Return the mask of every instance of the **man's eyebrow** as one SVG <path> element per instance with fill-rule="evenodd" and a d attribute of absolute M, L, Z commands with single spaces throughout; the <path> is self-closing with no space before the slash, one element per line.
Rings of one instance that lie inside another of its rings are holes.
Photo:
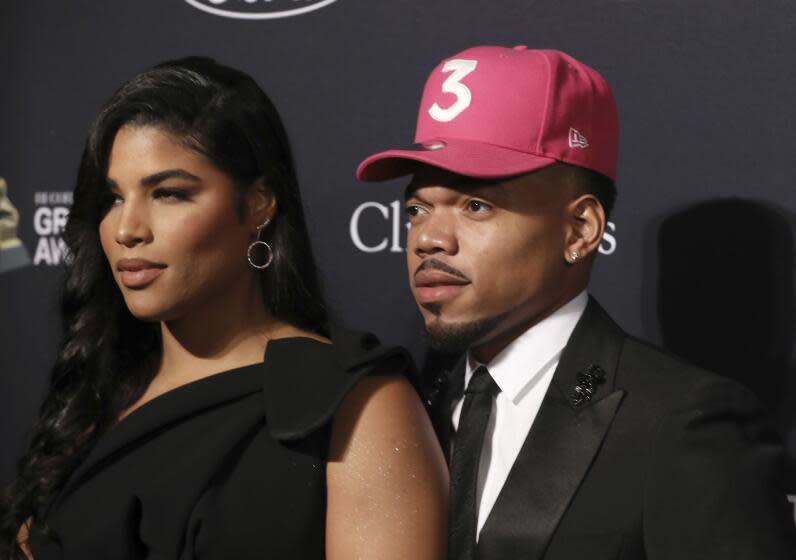
<path fill-rule="evenodd" d="M 169 169 L 148 176 L 141 179 L 141 184 L 146 187 L 149 187 L 160 183 L 168 179 L 175 178 L 197 182 L 201 182 L 200 178 L 182 169 Z"/>
<path fill-rule="evenodd" d="M 497 187 L 496 191 L 502 198 L 506 193 L 506 188 L 502 181 L 492 179 L 467 178 L 447 186 L 463 193 L 470 193 L 476 195 L 488 196 L 483 192 L 488 189 L 493 189 Z M 416 196 L 416 192 L 419 186 L 411 182 L 404 188 L 404 200 L 411 198 Z"/>
<path fill-rule="evenodd" d="M 468 179 L 452 185 L 446 185 L 450 188 L 455 189 L 459 188 L 464 189 L 469 189 L 478 186 L 483 186 L 484 181 L 477 179 Z M 415 196 L 415 192 L 421 187 L 425 185 L 422 184 L 418 185 L 413 181 L 408 184 L 404 190 L 404 200 Z"/>

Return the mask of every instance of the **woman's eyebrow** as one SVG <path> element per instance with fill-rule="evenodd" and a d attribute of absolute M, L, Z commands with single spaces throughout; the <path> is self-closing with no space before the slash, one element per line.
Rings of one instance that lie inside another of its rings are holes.
<path fill-rule="evenodd" d="M 142 178 L 140 182 L 143 187 L 150 187 L 156 185 L 168 179 L 177 178 L 197 182 L 201 182 L 200 178 L 182 169 L 168 169 Z M 107 176 L 105 179 L 106 188 L 110 190 L 119 190 L 118 182 Z"/>
<path fill-rule="evenodd" d="M 168 179 L 175 178 L 198 182 L 202 182 L 200 178 L 182 169 L 169 169 L 148 176 L 141 179 L 141 185 L 148 187 L 158 184 Z"/>

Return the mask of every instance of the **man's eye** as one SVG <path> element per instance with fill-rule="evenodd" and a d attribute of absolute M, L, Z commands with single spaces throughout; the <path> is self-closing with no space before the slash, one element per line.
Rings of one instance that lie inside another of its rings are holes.
<path fill-rule="evenodd" d="M 483 212 L 487 210 L 491 209 L 491 206 L 486 203 L 482 201 L 476 200 L 472 200 L 468 202 L 467 207 L 470 212 L 479 213 Z"/>
<path fill-rule="evenodd" d="M 406 215 L 409 217 L 414 217 L 421 213 L 422 212 L 422 208 L 416 205 L 407 205 L 405 208 Z"/>

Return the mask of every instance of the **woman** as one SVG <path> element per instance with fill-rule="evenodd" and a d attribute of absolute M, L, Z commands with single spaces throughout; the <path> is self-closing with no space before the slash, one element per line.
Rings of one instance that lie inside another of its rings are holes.
<path fill-rule="evenodd" d="M 64 339 L 34 434 L 3 508 L 2 534 L 6 555 L 19 558 L 323 558 L 440 558 L 444 557 L 446 481 L 444 461 L 419 400 L 402 374 L 410 366 L 404 350 L 380 346 L 372 336 L 325 329 L 326 321 L 286 134 L 274 106 L 249 76 L 204 58 L 188 58 L 159 65 L 126 83 L 105 106 L 91 128 L 81 164 L 66 236 L 71 252 L 63 298 Z"/>

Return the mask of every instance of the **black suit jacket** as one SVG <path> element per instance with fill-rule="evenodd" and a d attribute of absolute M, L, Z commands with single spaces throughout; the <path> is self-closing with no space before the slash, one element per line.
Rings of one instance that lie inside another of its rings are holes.
<path fill-rule="evenodd" d="M 796 531 L 781 479 L 782 455 L 778 437 L 752 393 L 734 382 L 690 366 L 624 333 L 592 298 L 566 346 L 540 410 L 480 535 L 477 552 L 478 559 L 611 560 L 793 560 L 796 556 Z M 440 379 L 432 404 L 432 416 L 444 450 L 450 449 L 452 403 L 462 393 L 464 361 Z M 579 375 L 590 367 L 604 375 L 591 399 L 577 406 L 573 396 Z"/>

